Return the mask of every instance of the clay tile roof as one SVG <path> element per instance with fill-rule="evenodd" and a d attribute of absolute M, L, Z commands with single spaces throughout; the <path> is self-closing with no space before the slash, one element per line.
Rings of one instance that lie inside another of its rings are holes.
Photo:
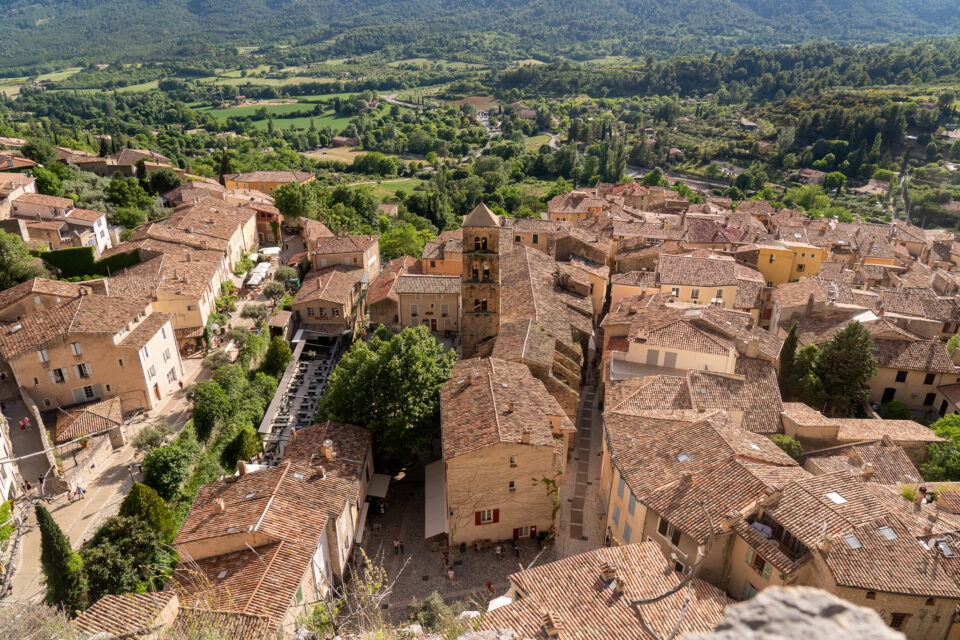
<path fill-rule="evenodd" d="M 67 198 L 63 198 L 36 193 L 25 193 L 14 200 L 14 203 L 24 203 L 33 204 L 50 207 L 70 209 L 74 207 L 74 200 Z"/>
<path fill-rule="evenodd" d="M 773 434 L 783 432 L 780 416 L 782 403 L 773 363 L 767 360 L 743 357 L 738 357 L 734 376 L 726 376 L 715 372 L 699 371 L 689 373 L 690 395 L 694 408 L 702 411 L 721 410 L 743 412 L 742 422 L 743 428 L 756 433 Z"/>
<path fill-rule="evenodd" d="M 381 271 L 368 287 L 367 298 L 368 304 L 374 304 L 388 298 L 395 301 L 399 300 L 396 285 L 398 277 L 402 274 L 411 273 L 421 273 L 420 261 L 407 255 L 393 260 L 383 266 Z"/>
<path fill-rule="evenodd" d="M 847 472 L 834 472 L 800 479 L 785 485 L 778 500 L 764 509 L 769 516 L 810 549 L 819 549 L 826 536 L 832 539 L 832 550 L 819 552 L 836 583 L 840 586 L 908 595 L 960 599 L 960 591 L 939 562 L 933 562 L 930 553 L 911 534 L 910 530 L 895 516 L 891 514 L 889 504 L 878 499 L 872 492 L 879 485 L 863 483 L 859 478 Z M 891 540 L 881 534 L 880 527 L 888 527 L 895 537 Z"/>
<path fill-rule="evenodd" d="M 16 325 L 0 328 L 0 352 L 7 360 L 37 347 L 60 335 L 75 333 L 117 333 L 143 314 L 149 301 L 96 295 L 84 295 L 24 319 Z"/>
<path fill-rule="evenodd" d="M 782 414 L 800 425 L 805 426 L 831 426 L 835 425 L 834 420 L 825 416 L 811 407 L 801 402 L 784 402 Z"/>
<path fill-rule="evenodd" d="M 119 164 L 135 164 L 141 159 L 149 159 L 155 161 L 160 161 L 168 165 L 172 162 L 171 159 L 156 152 L 145 149 L 136 149 L 124 148 L 109 157 L 114 160 Z"/>
<path fill-rule="evenodd" d="M 735 267 L 737 263 L 730 258 L 713 253 L 710 257 L 700 257 L 692 255 L 679 255 L 661 254 L 658 268 L 661 283 L 665 285 L 716 286 L 730 286 L 739 283 Z"/>
<path fill-rule="evenodd" d="M 0 309 L 4 309 L 25 297 L 29 295 L 47 295 L 58 296 L 65 300 L 79 296 L 80 284 L 42 278 L 33 278 L 0 292 Z"/>
<path fill-rule="evenodd" d="M 601 548 L 512 574 L 511 583 L 523 594 L 523 598 L 485 614 L 480 624 L 480 630 L 514 629 L 521 637 L 545 640 L 543 621 L 546 614 L 562 621 L 564 630 L 559 637 L 575 637 L 581 640 L 621 640 L 625 638 L 650 639 L 630 605 L 631 600 L 663 594 L 679 584 L 681 576 L 672 569 L 655 543 L 636 543 L 617 547 Z M 722 591 L 695 577 L 690 587 L 652 604 L 641 606 L 645 619 L 659 636 L 667 636 L 676 629 L 681 635 L 700 632 L 708 633 L 722 621 L 724 609 L 734 603 Z M 604 562 L 617 565 L 617 578 L 624 580 L 624 596 L 617 597 L 601 578 L 600 567 Z"/>
<path fill-rule="evenodd" d="M 879 367 L 906 370 L 932 372 L 953 373 L 957 370 L 944 344 L 938 340 L 910 340 L 878 339 L 874 338 L 874 346 Z"/>
<path fill-rule="evenodd" d="M 833 421 L 839 425 L 837 440 L 843 442 L 873 440 L 880 440 L 884 435 L 889 436 L 894 441 L 900 443 L 927 442 L 942 442 L 943 438 L 936 435 L 934 431 L 913 420 L 889 420 L 838 418 Z"/>
<path fill-rule="evenodd" d="M 136 327 L 122 339 L 120 345 L 138 348 L 148 343 L 161 329 L 165 325 L 175 316 L 168 313 L 153 312 Z"/>
<path fill-rule="evenodd" d="M 490 357 L 517 362 L 521 361 L 539 364 L 550 369 L 553 366 L 556 348 L 556 339 L 546 326 L 534 320 L 522 320 L 501 325 Z"/>
<path fill-rule="evenodd" d="M 167 633 L 162 636 L 163 640 L 190 640 L 214 632 L 218 640 L 265 640 L 271 631 L 270 618 L 266 616 L 206 610 L 190 607 L 181 607 Z"/>
<path fill-rule="evenodd" d="M 618 284 L 632 286 L 645 286 L 654 287 L 658 286 L 658 275 L 656 272 L 644 271 L 631 271 L 626 273 L 614 274 L 611 278 L 612 284 Z"/>
<path fill-rule="evenodd" d="M 57 414 L 55 443 L 60 444 L 80 437 L 103 432 L 121 425 L 123 420 L 119 396 L 115 396 L 92 403 L 72 407 L 68 409 L 61 409 Z"/>
<path fill-rule="evenodd" d="M 443 458 L 449 459 L 501 442 L 520 443 L 524 432 L 529 433 L 531 445 L 555 447 L 555 443 L 548 416 L 559 417 L 564 431 L 573 431 L 575 428 L 560 406 L 538 379 L 534 378 L 526 365 L 492 358 L 478 359 L 461 360 L 454 366 L 451 377 L 444 385 L 441 391 Z"/>
<path fill-rule="evenodd" d="M 160 591 L 135 594 L 105 595 L 74 620 L 72 624 L 81 632 L 92 635 L 104 632 L 112 637 L 137 637 L 148 634 L 157 627 L 159 615 L 177 595 L 172 591 Z"/>
<path fill-rule="evenodd" d="M 864 481 L 892 485 L 903 483 L 916 483 L 922 481 L 922 476 L 902 447 L 881 442 L 837 447 L 822 451 L 807 453 L 805 465 L 808 470 L 818 474 L 845 471 L 859 474 Z"/>
<path fill-rule="evenodd" d="M 95 222 L 108 215 L 104 212 L 84 209 L 73 209 L 70 213 L 67 220 L 68 222 L 74 220 L 81 220 L 87 222 Z"/>
<path fill-rule="evenodd" d="M 256 171 L 252 172 L 238 173 L 224 176 L 225 179 L 242 183 L 268 183 L 281 182 L 285 183 L 290 182 L 305 183 L 316 176 L 312 172 L 290 171 Z"/>
<path fill-rule="evenodd" d="M 462 253 L 462 228 L 457 230 L 445 231 L 441 232 L 434 240 L 426 243 L 422 255 L 422 259 L 444 260 L 447 256 L 447 254 Z"/>
<path fill-rule="evenodd" d="M 359 252 L 364 252 L 375 244 L 379 242 L 379 235 L 359 235 L 355 236 L 324 236 L 318 238 L 312 253 L 317 255 Z"/>
<path fill-rule="evenodd" d="M 397 280 L 396 286 L 397 294 L 442 294 L 446 295 L 453 294 L 459 295 L 461 284 L 461 276 L 454 276 L 411 274 L 400 274 Z"/>
<path fill-rule="evenodd" d="M 300 222 L 305 237 L 312 239 L 327 237 L 332 237 L 335 235 L 320 221 L 301 217 Z"/>
<path fill-rule="evenodd" d="M 471 213 L 464 217 L 462 224 L 463 227 L 500 227 L 500 218 L 494 214 L 490 210 L 485 204 L 481 202 L 476 207 Z"/>
<path fill-rule="evenodd" d="M 312 271 L 304 277 L 303 284 L 294 299 L 293 304 L 321 300 L 346 304 L 350 302 L 351 293 L 357 284 L 361 281 L 364 271 L 361 267 L 345 265 L 335 265 L 316 271 Z"/>
<path fill-rule="evenodd" d="M 641 415 L 650 410 L 664 411 L 679 410 L 693 410 L 686 378 L 664 375 L 630 378 L 618 381 L 611 381 L 605 385 L 605 412 L 620 413 L 628 415 Z"/>

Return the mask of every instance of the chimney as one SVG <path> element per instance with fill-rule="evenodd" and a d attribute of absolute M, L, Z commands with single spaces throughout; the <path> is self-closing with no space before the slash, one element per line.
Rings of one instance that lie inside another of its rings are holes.
<path fill-rule="evenodd" d="M 320 479 L 325 479 L 326 477 L 325 468 L 322 466 L 318 466 L 318 472 Z"/>
<path fill-rule="evenodd" d="M 604 582 L 608 583 L 616 578 L 617 576 L 618 567 L 616 563 L 612 561 L 604 561 L 600 566 L 601 578 Z"/>
<path fill-rule="evenodd" d="M 873 476 L 874 472 L 874 467 L 872 463 L 866 463 L 863 468 L 863 474 L 865 477 L 869 477 Z"/>
<path fill-rule="evenodd" d="M 247 463 L 240 459 L 237 463 L 238 472 L 241 477 L 247 474 Z"/>
<path fill-rule="evenodd" d="M 755 337 L 751 337 L 748 341 L 746 345 L 746 351 L 745 355 L 749 358 L 757 358 L 759 355 L 759 339 Z"/>
<path fill-rule="evenodd" d="M 330 439 L 325 439 L 321 446 L 321 452 L 322 456 L 325 460 L 334 461 L 336 460 L 336 454 L 333 447 L 334 442 Z"/>
<path fill-rule="evenodd" d="M 820 550 L 824 553 L 830 553 L 833 551 L 835 542 L 835 536 L 832 534 L 827 534 L 824 539 L 819 546 Z"/>
<path fill-rule="evenodd" d="M 646 342 L 648 338 L 648 332 L 642 329 L 638 329 L 636 336 L 636 340 L 642 343 Z"/>
<path fill-rule="evenodd" d="M 218 498 L 216 502 L 217 505 L 220 512 L 224 512 L 226 508 L 225 502 L 222 498 Z"/>
<path fill-rule="evenodd" d="M 694 480 L 693 477 L 693 473 L 689 471 L 685 471 L 682 475 L 682 484 L 687 486 L 691 486 Z"/>
<path fill-rule="evenodd" d="M 559 638 L 563 628 L 563 621 L 560 615 L 554 612 L 547 612 L 542 618 L 543 626 L 548 637 L 552 639 Z"/>
<path fill-rule="evenodd" d="M 625 586 L 625 580 L 621 577 L 619 577 L 614 580 L 613 586 L 614 592 L 617 596 L 621 596 L 624 594 Z"/>
<path fill-rule="evenodd" d="M 514 413 L 516 409 L 515 408 L 515 402 L 511 401 L 508 406 L 508 413 Z"/>
<path fill-rule="evenodd" d="M 891 437 L 887 433 L 881 437 L 881 442 L 884 446 L 889 447 L 896 446 L 896 444 Z"/>
<path fill-rule="evenodd" d="M 521 435 L 521 443 L 524 444 L 530 444 L 530 433 L 529 429 L 524 429 L 524 430 Z"/>

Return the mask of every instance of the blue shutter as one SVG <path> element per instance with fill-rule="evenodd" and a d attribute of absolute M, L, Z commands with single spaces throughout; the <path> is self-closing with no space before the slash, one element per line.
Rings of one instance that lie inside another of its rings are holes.
<path fill-rule="evenodd" d="M 635 496 L 631 493 L 629 497 L 628 508 L 629 514 L 634 516 L 637 502 Z"/>
<path fill-rule="evenodd" d="M 614 509 L 613 515 L 613 519 L 615 524 L 619 524 L 620 515 L 620 511 L 619 506 L 615 506 Z"/>
<path fill-rule="evenodd" d="M 624 526 L 624 539 L 625 543 L 630 543 L 631 533 L 631 528 L 628 522 Z"/>
<path fill-rule="evenodd" d="M 621 477 L 619 481 L 618 486 L 617 493 L 618 497 L 622 498 L 624 494 L 625 482 L 623 478 Z"/>

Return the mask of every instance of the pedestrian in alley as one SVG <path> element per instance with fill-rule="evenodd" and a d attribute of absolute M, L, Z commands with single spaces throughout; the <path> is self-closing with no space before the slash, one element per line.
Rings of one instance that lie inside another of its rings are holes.
<path fill-rule="evenodd" d="M 403 540 L 399 541 L 399 551 L 402 556 L 405 552 L 405 545 L 403 541 L 401 541 Z"/>
<path fill-rule="evenodd" d="M 78 495 L 80 499 L 85 499 L 86 490 L 82 488 L 82 487 L 78 485 L 76 490 Z"/>
<path fill-rule="evenodd" d="M 501 557 L 502 555 L 503 548 L 501 544 L 499 543 L 498 543 L 495 548 L 495 553 L 497 557 Z"/>
<path fill-rule="evenodd" d="M 29 417 L 25 417 L 24 420 L 24 425 L 27 430 L 29 430 L 31 424 L 30 419 Z"/>
<path fill-rule="evenodd" d="M 494 589 L 492 582 L 489 579 L 486 583 L 486 591 L 489 596 L 493 596 L 495 592 Z"/>
<path fill-rule="evenodd" d="M 400 546 L 400 542 L 394 538 L 393 543 L 395 556 L 399 554 Z"/>
<path fill-rule="evenodd" d="M 456 583 L 455 573 L 453 568 L 451 567 L 447 572 L 447 580 L 452 583 Z"/>
<path fill-rule="evenodd" d="M 520 555 L 520 550 L 519 546 L 515 541 L 514 546 L 514 550 L 516 558 L 519 560 L 521 556 Z"/>

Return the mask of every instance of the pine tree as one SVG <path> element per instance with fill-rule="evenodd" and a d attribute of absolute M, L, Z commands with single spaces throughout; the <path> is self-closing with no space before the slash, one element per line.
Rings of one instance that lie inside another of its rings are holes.
<path fill-rule="evenodd" d="M 840 416 L 851 417 L 857 414 L 861 405 L 869 396 L 868 381 L 876 374 L 877 364 L 871 336 L 867 329 L 858 322 L 854 321 L 835 333 L 833 339 L 825 343 L 821 350 L 817 365 L 817 374 L 822 383 L 828 406 L 832 412 Z"/>
<path fill-rule="evenodd" d="M 798 391 L 797 386 L 798 382 L 794 365 L 794 359 L 798 343 L 798 323 L 794 322 L 788 334 L 783 343 L 780 354 L 780 369 L 778 375 L 778 380 L 781 394 L 784 400 L 791 400 L 796 396 Z"/>
<path fill-rule="evenodd" d="M 80 556 L 72 547 L 69 540 L 57 524 L 47 509 L 38 502 L 35 506 L 35 511 L 41 536 L 41 564 L 47 589 L 46 602 L 52 605 L 63 605 L 69 612 L 82 607 L 83 592 L 86 588 L 86 580 Z"/>

